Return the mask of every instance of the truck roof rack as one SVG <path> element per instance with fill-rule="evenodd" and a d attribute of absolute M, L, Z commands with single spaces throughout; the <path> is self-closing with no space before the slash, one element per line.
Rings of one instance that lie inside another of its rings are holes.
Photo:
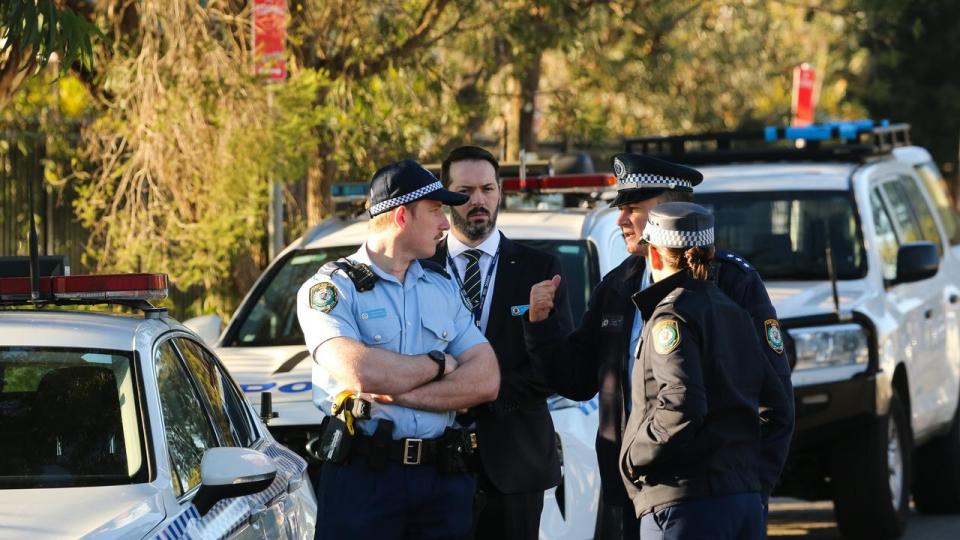
<path fill-rule="evenodd" d="M 646 154 L 676 162 L 694 165 L 751 162 L 806 161 L 862 162 L 872 157 L 890 153 L 893 148 L 910 145 L 909 124 L 891 124 L 887 121 L 859 120 L 810 125 L 805 127 L 769 127 L 757 130 L 650 137 L 629 138 L 624 140 L 626 152 Z"/>

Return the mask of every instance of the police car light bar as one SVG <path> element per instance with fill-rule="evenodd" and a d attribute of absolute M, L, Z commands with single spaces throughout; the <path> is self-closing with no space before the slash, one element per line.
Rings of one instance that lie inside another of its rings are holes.
<path fill-rule="evenodd" d="M 40 290 L 43 300 L 47 302 L 117 302 L 163 300 L 168 295 L 168 278 L 166 274 L 143 274 L 86 275 L 44 277 L 40 278 Z M 17 277 L 15 278 L 0 278 L 0 302 L 21 302 L 30 300 L 30 277 Z"/>
<path fill-rule="evenodd" d="M 764 138 L 766 142 L 774 142 L 780 140 L 790 140 L 827 141 L 839 139 L 849 141 L 855 141 L 863 134 L 873 134 L 874 128 L 890 128 L 889 120 L 883 120 L 877 123 L 871 120 L 855 120 L 853 121 L 846 121 L 817 124 L 801 127 L 783 127 L 769 126 L 764 129 Z"/>
<path fill-rule="evenodd" d="M 568 174 L 562 175 L 526 177 L 526 179 L 514 178 L 504 178 L 502 185 L 503 191 L 520 192 L 527 191 L 550 192 L 577 191 L 601 191 L 617 186 L 616 176 L 609 174 Z"/>

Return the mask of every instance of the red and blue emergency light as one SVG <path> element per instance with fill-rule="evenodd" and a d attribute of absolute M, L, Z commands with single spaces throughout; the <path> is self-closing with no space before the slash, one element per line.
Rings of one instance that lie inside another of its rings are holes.
<path fill-rule="evenodd" d="M 168 275 L 161 273 L 140 273 L 134 274 L 83 275 L 65 276 L 43 276 L 39 278 L 40 302 L 57 303 L 99 303 L 164 300 L 168 294 Z M 0 278 L 0 303 L 27 303 L 31 301 L 31 283 L 29 277 Z"/>

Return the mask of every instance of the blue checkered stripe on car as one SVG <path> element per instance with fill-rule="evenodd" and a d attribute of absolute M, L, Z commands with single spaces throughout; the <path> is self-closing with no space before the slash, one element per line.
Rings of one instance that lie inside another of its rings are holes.
<path fill-rule="evenodd" d="M 195 507 L 191 505 L 182 512 L 155 537 L 156 540 L 172 540 L 191 539 L 192 537 L 186 535 L 187 530 L 189 523 L 197 521 L 200 517 Z"/>
<path fill-rule="evenodd" d="M 277 468 L 277 476 L 268 488 L 260 492 L 244 497 L 223 500 L 214 505 L 208 513 L 201 518 L 196 510 L 192 505 L 182 513 L 155 538 L 155 540 L 213 540 L 225 538 L 245 524 L 250 516 L 254 508 L 267 505 L 287 490 L 291 479 L 297 478 L 304 474 L 307 464 L 302 458 L 284 447 L 273 444 L 258 449 L 274 461 Z"/>

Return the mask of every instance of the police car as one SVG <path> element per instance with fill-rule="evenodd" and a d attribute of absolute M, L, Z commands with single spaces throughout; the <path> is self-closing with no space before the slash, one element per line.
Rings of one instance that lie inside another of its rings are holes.
<path fill-rule="evenodd" d="M 85 537 L 127 539 L 233 538 L 313 538 L 316 518 L 316 503 L 303 459 L 275 441 L 217 358 L 193 332 L 148 303 L 167 296 L 166 274 L 70 275 L 65 258 L 49 257 L 37 266 L 38 278 L 33 285 L 29 276 L 28 262 L 16 257 L 0 260 L 0 539 L 54 539 Z M 109 304 L 106 309 L 80 310 L 63 306 Z M 116 305 L 127 305 L 135 314 L 116 314 Z"/>

